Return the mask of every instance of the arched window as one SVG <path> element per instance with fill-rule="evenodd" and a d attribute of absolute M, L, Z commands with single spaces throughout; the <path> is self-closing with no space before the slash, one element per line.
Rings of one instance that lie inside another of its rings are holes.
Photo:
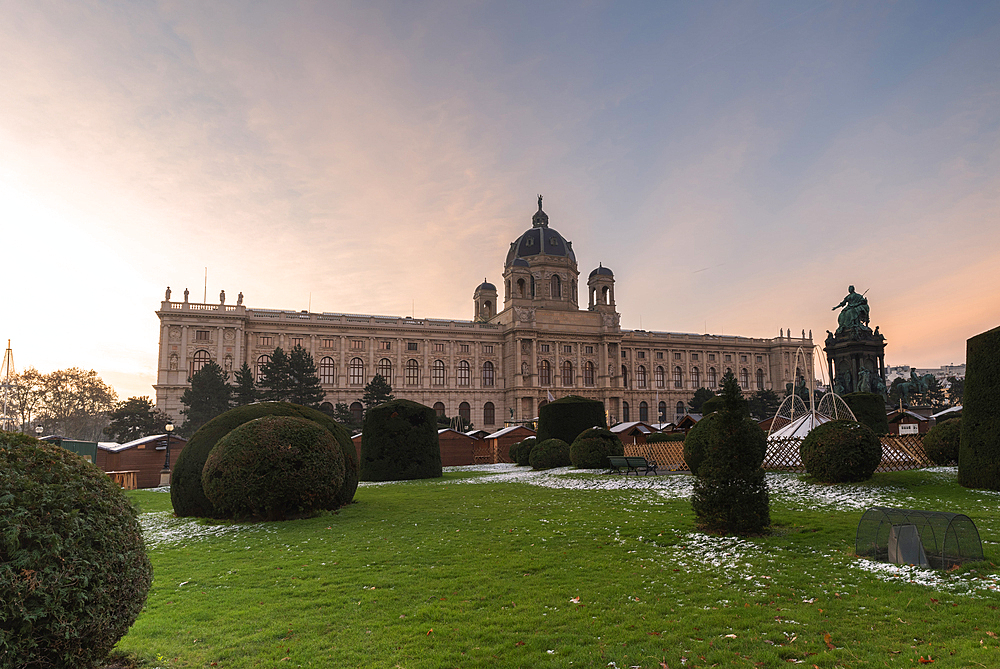
<path fill-rule="evenodd" d="M 334 411 L 334 405 L 329 402 L 324 402 L 319 406 L 320 410 L 327 414 L 332 416 Z"/>
<path fill-rule="evenodd" d="M 622 412 L 623 422 L 630 422 L 630 407 L 628 402 L 622 401 Z"/>
<path fill-rule="evenodd" d="M 445 405 L 441 402 L 437 402 L 433 405 L 433 409 L 438 417 L 445 417 L 446 413 L 445 412 Z"/>
<path fill-rule="evenodd" d="M 419 365 L 418 361 L 414 359 L 410 359 L 405 364 L 405 384 L 408 386 L 415 386 L 419 385 Z"/>
<path fill-rule="evenodd" d="M 330 357 L 323 357 L 320 362 L 319 368 L 320 380 L 322 384 L 328 384 L 328 385 L 336 383 L 335 366 L 334 360 Z"/>
<path fill-rule="evenodd" d="M 667 422 L 666 413 L 666 404 L 664 401 L 660 401 L 658 405 L 658 422 L 662 423 Z"/>
<path fill-rule="evenodd" d="M 764 373 L 762 369 L 758 368 L 756 371 L 756 384 L 757 390 L 761 391 L 764 390 Z"/>
<path fill-rule="evenodd" d="M 386 358 L 381 358 L 377 364 L 376 373 L 382 376 L 389 385 L 392 386 L 392 364 L 390 360 Z"/>
<path fill-rule="evenodd" d="M 628 370 L 626 366 L 622 364 L 622 378 L 623 388 L 627 389 L 629 386 L 629 381 Z"/>
<path fill-rule="evenodd" d="M 665 381 L 664 368 L 661 366 L 657 366 L 654 371 L 654 381 L 656 388 L 664 388 Z"/>
<path fill-rule="evenodd" d="M 471 408 L 468 402 L 462 402 L 459 406 L 459 416 L 465 426 L 471 424 Z"/>
<path fill-rule="evenodd" d="M 646 368 L 642 365 L 638 365 L 636 372 L 636 384 L 637 388 L 646 388 Z"/>
<path fill-rule="evenodd" d="M 673 378 L 673 384 L 675 389 L 679 389 L 683 388 L 683 372 L 681 366 L 674 367 Z"/>
<path fill-rule="evenodd" d="M 648 405 L 646 401 L 641 401 L 639 407 L 639 421 L 648 422 L 649 418 L 648 413 Z"/>
<path fill-rule="evenodd" d="M 484 405 L 483 412 L 483 424 L 487 426 L 491 426 L 495 425 L 495 407 L 492 402 L 488 402 Z"/>
<path fill-rule="evenodd" d="M 482 317 L 487 320 L 492 318 L 493 313 L 493 306 L 491 301 L 489 299 L 483 303 L 482 310 Z"/>
<path fill-rule="evenodd" d="M 202 369 L 205 365 L 211 361 L 209 353 L 204 350 L 199 350 L 195 352 L 192 360 L 191 369 L 191 373 L 192 375 Z"/>
<path fill-rule="evenodd" d="M 526 287 L 524 279 L 517 279 L 517 288 L 518 296 L 522 298 L 526 296 Z"/>
<path fill-rule="evenodd" d="M 271 362 L 271 357 L 265 354 L 265 355 L 258 356 L 254 371 L 255 381 L 260 382 L 262 377 L 262 372 L 263 366 Z"/>
<path fill-rule="evenodd" d="M 495 382 L 495 368 L 492 362 L 488 361 L 483 363 L 482 372 L 482 387 L 493 387 Z"/>
<path fill-rule="evenodd" d="M 561 281 L 559 275 L 553 275 L 551 278 L 551 297 L 554 299 L 561 299 Z"/>
<path fill-rule="evenodd" d="M 591 361 L 587 361 L 584 365 L 583 375 L 584 379 L 584 386 L 595 386 L 595 369 L 594 365 Z"/>
<path fill-rule="evenodd" d="M 432 364 L 432 372 L 431 374 L 433 386 L 445 386 L 445 366 L 443 361 L 439 360 L 435 360 Z"/>
<path fill-rule="evenodd" d="M 538 363 L 539 385 L 546 386 L 551 385 L 551 367 L 549 361 L 543 360 Z"/>
<path fill-rule="evenodd" d="M 468 387 L 470 384 L 470 366 L 468 362 L 464 360 L 458 362 L 457 373 L 457 385 L 461 387 Z"/>
<path fill-rule="evenodd" d="M 363 385 L 365 382 L 365 368 L 363 360 L 360 358 L 356 357 L 351 359 L 349 366 L 349 385 Z"/>
<path fill-rule="evenodd" d="M 707 378 L 708 388 L 715 388 L 718 382 L 716 369 L 714 367 L 710 367 Z"/>
<path fill-rule="evenodd" d="M 561 382 L 563 387 L 570 387 L 574 385 L 573 370 L 573 365 L 569 360 L 565 360 L 562 366 Z"/>
<path fill-rule="evenodd" d="M 692 387 L 697 388 L 701 387 L 700 371 L 698 367 L 693 367 L 691 373 Z"/>
<path fill-rule="evenodd" d="M 363 406 L 360 402 L 355 402 L 351 404 L 350 409 L 352 417 L 352 421 L 357 424 L 362 423 L 364 415 L 364 411 Z"/>
<path fill-rule="evenodd" d="M 740 384 L 741 388 L 745 390 L 749 388 L 749 374 L 747 368 L 740 368 Z"/>
<path fill-rule="evenodd" d="M 683 418 L 685 410 L 684 403 L 679 401 L 676 405 L 675 409 L 676 421 L 678 421 Z"/>

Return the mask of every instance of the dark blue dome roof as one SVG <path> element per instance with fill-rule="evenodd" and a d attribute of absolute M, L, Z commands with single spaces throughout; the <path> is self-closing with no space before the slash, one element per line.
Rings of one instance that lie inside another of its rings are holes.
<path fill-rule="evenodd" d="M 487 290 L 491 291 L 496 292 L 496 288 L 493 284 L 488 282 L 484 280 L 484 282 L 479 285 L 476 290 Z"/>
<path fill-rule="evenodd" d="M 589 277 L 593 277 L 596 275 L 605 275 L 613 277 L 613 272 L 608 268 L 606 268 L 599 264 L 599 267 L 595 269 L 590 273 Z"/>
<path fill-rule="evenodd" d="M 522 258 L 518 257 L 512 262 L 512 266 L 517 267 L 523 266 L 524 267 L 530 267 L 530 264 Z"/>
<path fill-rule="evenodd" d="M 512 243 L 504 266 L 511 266 L 516 259 L 524 259 L 541 255 L 567 257 L 575 263 L 576 259 L 572 246 L 561 234 L 548 226 L 548 215 L 539 207 L 532 220 L 532 227 Z"/>

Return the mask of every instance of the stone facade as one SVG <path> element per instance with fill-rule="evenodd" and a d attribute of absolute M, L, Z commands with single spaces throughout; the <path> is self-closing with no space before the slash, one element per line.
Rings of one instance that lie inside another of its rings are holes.
<path fill-rule="evenodd" d="M 796 349 L 802 346 L 809 369 L 798 371 L 806 379 L 812 373 L 812 336 L 763 338 L 623 330 L 616 310 L 614 274 L 606 267 L 595 268 L 587 278 L 588 307 L 579 308 L 579 273 L 572 244 L 550 227 L 540 202 L 530 228 L 510 245 L 503 273 L 503 305 L 495 285 L 484 281 L 473 292 L 473 320 L 461 321 L 250 308 L 241 304 L 203 304 L 163 300 L 158 311 L 160 334 L 156 406 L 180 420 L 180 398 L 193 371 L 211 359 L 231 374 L 246 361 L 255 372 L 277 345 L 287 352 L 298 343 L 310 352 L 320 370 L 326 402 L 359 406 L 364 387 L 377 372 L 388 378 L 396 397 L 420 402 L 448 416 L 464 415 L 477 427 L 492 431 L 511 421 L 533 419 L 549 396 L 580 395 L 604 402 L 610 421 L 677 421 L 683 414 L 683 407 L 697 387 L 719 388 L 723 374 L 731 369 L 745 390 L 772 389 L 780 395 L 797 373 L 791 367 Z"/>

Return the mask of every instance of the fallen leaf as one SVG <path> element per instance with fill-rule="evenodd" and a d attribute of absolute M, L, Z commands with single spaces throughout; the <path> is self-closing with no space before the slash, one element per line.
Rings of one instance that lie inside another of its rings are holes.
<path fill-rule="evenodd" d="M 737 635 L 733 634 L 728 634 L 723 636 L 726 638 L 737 638 Z"/>
<path fill-rule="evenodd" d="M 431 630 L 430 628 L 426 634 L 429 635 L 433 632 L 433 628 L 431 628 Z"/>
<path fill-rule="evenodd" d="M 989 631 L 987 631 L 986 634 L 991 637 L 996 638 L 997 638 L 997 634 L 993 632 Z"/>
<path fill-rule="evenodd" d="M 521 646 L 525 645 L 525 642 L 521 641 L 519 641 L 514 645 L 517 646 Z"/>
<path fill-rule="evenodd" d="M 828 633 L 824 633 L 824 641 L 830 650 L 834 650 L 836 648 L 832 643 L 832 635 Z"/>
<path fill-rule="evenodd" d="M 932 657 L 928 655 L 926 659 L 922 656 L 921 655 L 918 661 L 918 662 L 923 664 L 932 663 L 935 661 L 930 658 Z"/>

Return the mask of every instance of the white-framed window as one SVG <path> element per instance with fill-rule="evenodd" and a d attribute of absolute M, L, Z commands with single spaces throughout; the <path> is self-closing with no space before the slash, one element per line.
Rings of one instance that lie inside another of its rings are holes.
<path fill-rule="evenodd" d="M 445 386 L 445 363 L 441 360 L 435 360 L 432 364 L 432 386 Z"/>
<path fill-rule="evenodd" d="M 356 357 L 351 359 L 349 366 L 349 381 L 350 385 L 359 386 L 365 384 L 365 370 L 364 361 L 360 358 Z"/>
<path fill-rule="evenodd" d="M 408 386 L 415 386 L 419 385 L 419 363 L 414 359 L 410 359 L 405 364 L 405 384 Z"/>
<path fill-rule="evenodd" d="M 377 364 L 376 373 L 384 378 L 391 387 L 393 381 L 392 376 L 393 372 L 392 363 L 388 358 L 381 358 Z"/>
<path fill-rule="evenodd" d="M 493 387 L 495 383 L 495 368 L 492 362 L 488 361 L 483 363 L 482 372 L 482 383 L 483 387 Z"/>
<path fill-rule="evenodd" d="M 321 384 L 325 384 L 330 385 L 336 383 L 335 364 L 333 358 L 327 356 L 322 358 L 319 365 L 319 374 Z"/>
<path fill-rule="evenodd" d="M 471 375 L 470 370 L 470 364 L 464 360 L 458 362 L 457 371 L 457 385 L 460 387 L 468 387 L 470 384 L 470 379 Z"/>

